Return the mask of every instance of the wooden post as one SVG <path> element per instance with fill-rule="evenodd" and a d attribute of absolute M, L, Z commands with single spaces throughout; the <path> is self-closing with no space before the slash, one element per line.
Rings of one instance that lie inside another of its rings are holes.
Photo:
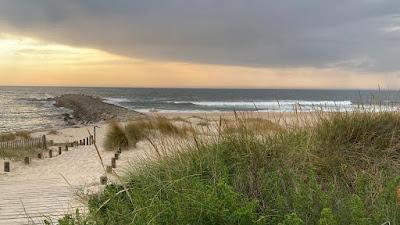
<path fill-rule="evenodd" d="M 49 150 L 49 158 L 52 158 L 53 154 L 51 153 L 53 153 L 52 150 Z"/>
<path fill-rule="evenodd" d="M 24 159 L 24 163 L 27 165 L 29 165 L 31 161 L 30 157 L 25 157 Z"/>
<path fill-rule="evenodd" d="M 42 153 L 38 153 L 38 159 L 42 159 L 43 158 Z"/>
<path fill-rule="evenodd" d="M 89 137 L 86 137 L 86 145 L 89 145 Z"/>
<path fill-rule="evenodd" d="M 59 146 L 58 153 L 60 156 L 62 153 L 62 148 L 63 147 Z"/>
<path fill-rule="evenodd" d="M 45 151 L 46 149 L 47 151 L 47 144 L 46 137 L 44 134 L 42 137 L 42 143 L 43 141 L 42 146 Z"/>
<path fill-rule="evenodd" d="M 111 158 L 111 166 L 112 168 L 116 168 L 116 160 L 113 156 L 113 158 Z"/>
<path fill-rule="evenodd" d="M 65 151 L 66 151 L 70 150 L 67 148 L 69 148 L 69 144 L 68 143 L 65 147 Z"/>
<path fill-rule="evenodd" d="M 112 173 L 112 166 L 107 166 L 106 169 L 107 174 L 108 173 Z"/>
<path fill-rule="evenodd" d="M 10 162 L 4 162 L 4 172 L 10 172 Z"/>
<path fill-rule="evenodd" d="M 100 184 L 102 185 L 106 185 L 107 183 L 107 176 L 101 176 L 100 179 Z"/>

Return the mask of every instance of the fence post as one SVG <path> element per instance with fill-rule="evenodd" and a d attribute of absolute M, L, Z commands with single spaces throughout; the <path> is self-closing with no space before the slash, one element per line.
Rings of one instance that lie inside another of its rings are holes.
<path fill-rule="evenodd" d="M 42 142 L 43 146 L 42 144 L 44 150 L 47 150 L 47 146 L 46 135 L 44 135 L 42 136 L 42 140 L 43 144 Z"/>
<path fill-rule="evenodd" d="M 53 153 L 52 150 L 49 150 L 49 158 L 52 158 L 53 154 L 51 153 Z"/>
<path fill-rule="evenodd" d="M 112 173 L 112 166 L 107 166 L 106 169 L 107 174 L 108 173 Z"/>
<path fill-rule="evenodd" d="M 29 165 L 31 161 L 30 157 L 25 157 L 24 159 L 24 163 L 27 165 Z"/>
<path fill-rule="evenodd" d="M 107 176 L 101 176 L 100 179 L 100 184 L 102 185 L 106 185 L 107 183 Z"/>
<path fill-rule="evenodd" d="M 60 145 L 58 150 L 60 150 L 58 152 L 60 156 L 62 153 L 62 147 Z"/>
<path fill-rule="evenodd" d="M 111 158 L 111 166 L 112 168 L 116 168 L 116 160 L 113 156 L 113 158 Z"/>
<path fill-rule="evenodd" d="M 4 162 L 4 172 L 10 172 L 10 162 Z"/>
<path fill-rule="evenodd" d="M 38 159 L 42 159 L 43 158 L 42 153 L 38 153 Z"/>

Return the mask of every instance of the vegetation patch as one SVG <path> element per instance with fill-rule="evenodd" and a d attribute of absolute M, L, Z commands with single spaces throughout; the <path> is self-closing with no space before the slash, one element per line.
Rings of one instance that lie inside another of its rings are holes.
<path fill-rule="evenodd" d="M 20 131 L 22 132 L 8 133 L 0 134 L 0 142 L 3 142 L 17 140 L 27 139 L 30 138 L 30 133 L 28 132 L 24 132 Z"/>
<path fill-rule="evenodd" d="M 0 149 L 0 158 L 6 159 L 17 160 L 22 160 L 26 157 L 36 157 L 38 156 L 36 155 L 42 151 L 41 149 L 31 148 L 18 148 L 16 149 Z"/>
<path fill-rule="evenodd" d="M 109 126 L 108 130 L 104 144 L 105 149 L 110 150 L 114 150 L 119 147 L 126 149 L 128 146 L 128 139 L 125 133 L 124 129 L 119 123 L 115 122 L 111 122 Z"/>
<path fill-rule="evenodd" d="M 148 138 L 151 136 L 157 136 L 158 134 L 182 137 L 185 137 L 190 134 L 195 133 L 195 131 L 192 127 L 184 125 L 182 126 L 177 126 L 170 120 L 164 117 L 158 117 L 154 118 L 144 119 L 130 122 L 125 126 L 123 127 L 116 122 L 112 122 L 107 133 L 106 140 L 104 146 L 107 149 L 112 150 L 116 148 L 121 147 L 125 149 L 131 147 L 136 147 L 136 144 L 141 140 Z"/>
<path fill-rule="evenodd" d="M 217 138 L 196 137 L 193 145 L 182 148 L 173 155 L 169 155 L 135 168 L 125 175 L 123 184 L 114 184 L 107 186 L 101 195 L 92 197 L 89 202 L 89 214 L 78 219 L 70 216 L 63 219 L 60 224 L 163 224 L 219 225 L 227 224 L 250 225 L 256 224 L 285 225 L 317 224 L 321 225 L 350 224 L 354 225 L 373 224 L 400 224 L 400 207 L 398 197 L 400 181 L 399 166 L 400 115 L 396 113 L 341 113 L 318 117 L 312 125 L 287 128 L 283 127 L 268 129 L 237 129 L 233 132 L 222 132 Z M 250 122 L 242 119 L 235 122 L 250 127 Z"/>

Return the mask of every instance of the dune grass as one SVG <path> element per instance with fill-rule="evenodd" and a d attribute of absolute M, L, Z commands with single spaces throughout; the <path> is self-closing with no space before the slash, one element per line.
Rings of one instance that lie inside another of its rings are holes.
<path fill-rule="evenodd" d="M 117 122 L 114 121 L 110 123 L 106 136 L 106 139 L 104 143 L 104 148 L 108 150 L 114 150 L 120 147 L 124 149 L 128 148 L 128 140 L 123 127 Z"/>
<path fill-rule="evenodd" d="M 26 139 L 30 138 L 30 134 L 31 133 L 22 131 L 20 132 L 10 133 L 6 133 L 0 134 L 0 142 L 11 141 L 19 139 Z"/>
<path fill-rule="evenodd" d="M 16 149 L 0 149 L 0 158 L 7 159 L 17 160 L 21 160 L 25 157 L 36 157 L 38 152 L 42 151 L 40 149 L 32 148 L 20 148 Z M 19 131 L 21 132 L 10 133 L 6 133 L 0 134 L 0 142 L 4 142 L 17 140 L 21 140 L 28 139 L 31 137 L 29 132 Z"/>
<path fill-rule="evenodd" d="M 205 137 L 194 137 L 192 144 L 182 147 L 176 147 L 176 154 L 165 156 L 156 161 L 150 161 L 142 166 L 133 168 L 124 176 L 125 188 L 118 184 L 108 185 L 99 196 L 93 196 L 89 202 L 90 213 L 83 217 L 66 216 L 60 223 L 61 225 L 80 224 L 116 224 L 182 224 L 233 225 L 274 224 L 289 225 L 312 224 L 325 225 L 348 224 L 352 225 L 387 224 L 400 224 L 400 201 L 398 197 L 400 181 L 400 114 L 396 112 L 371 113 L 367 112 L 351 112 L 316 116 L 312 124 L 300 126 L 277 127 L 270 125 L 268 130 L 262 129 L 254 131 L 245 119 L 237 119 L 232 126 L 237 128 L 234 132 L 223 132 Z"/>
<path fill-rule="evenodd" d="M 41 149 L 33 148 L 18 148 L 16 149 L 0 149 L 0 158 L 6 159 L 17 160 L 22 160 L 26 157 L 37 157 L 37 154 L 43 151 Z"/>
<path fill-rule="evenodd" d="M 112 122 L 109 127 L 104 145 L 105 149 L 113 150 L 121 146 L 124 149 L 135 147 L 137 143 L 141 140 L 148 138 L 152 135 L 170 135 L 175 136 L 184 137 L 191 133 L 195 133 L 194 129 L 187 125 L 179 126 L 175 125 L 172 121 L 164 117 L 156 117 L 154 118 L 142 119 L 130 122 L 126 125 L 124 127 L 116 122 Z"/>

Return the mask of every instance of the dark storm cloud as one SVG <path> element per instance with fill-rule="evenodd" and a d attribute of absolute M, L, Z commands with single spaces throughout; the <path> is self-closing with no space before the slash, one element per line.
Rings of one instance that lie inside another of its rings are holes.
<path fill-rule="evenodd" d="M 372 71 L 400 71 L 400 63 L 397 62 L 400 55 L 400 0 L 297 0 L 125 0 L 0 0 L 0 27 L 3 32 L 24 34 L 52 41 L 74 45 L 94 47 L 122 55 L 155 59 L 222 64 L 271 67 L 342 67 Z"/>

